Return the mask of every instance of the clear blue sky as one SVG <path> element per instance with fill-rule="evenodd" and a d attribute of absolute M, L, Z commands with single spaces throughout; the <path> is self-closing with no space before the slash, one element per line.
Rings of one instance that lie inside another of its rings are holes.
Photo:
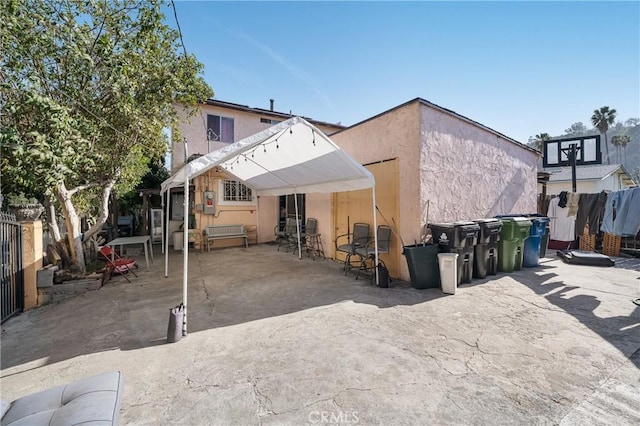
<path fill-rule="evenodd" d="M 594 109 L 606 105 L 617 109 L 620 120 L 640 116 L 640 2 L 255 2 L 175 1 L 186 48 L 205 65 L 205 78 L 215 91 L 215 99 L 269 109 L 269 98 L 275 99 L 275 109 L 320 120 L 351 125 L 417 97 L 423 98 L 468 117 L 522 142 L 542 131 L 558 136 L 574 122 L 581 121 L 591 128 L 590 118 Z M 175 27 L 172 8 L 165 8 L 167 22 Z"/>

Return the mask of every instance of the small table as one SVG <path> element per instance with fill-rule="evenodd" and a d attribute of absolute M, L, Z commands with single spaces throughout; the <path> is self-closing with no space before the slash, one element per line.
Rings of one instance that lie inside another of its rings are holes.
<path fill-rule="evenodd" d="M 149 251 L 151 254 L 151 260 L 153 263 L 153 251 L 150 236 L 136 236 L 132 237 L 123 237 L 117 238 L 105 244 L 105 245 L 113 247 L 118 245 L 121 255 L 123 255 L 123 246 L 129 245 L 133 245 L 142 244 L 144 247 L 145 258 L 147 269 L 150 270 L 149 261 Z"/>

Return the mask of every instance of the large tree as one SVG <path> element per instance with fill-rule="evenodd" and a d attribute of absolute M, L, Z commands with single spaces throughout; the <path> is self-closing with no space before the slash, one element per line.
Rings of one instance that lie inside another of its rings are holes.
<path fill-rule="evenodd" d="M 83 271 L 85 266 L 79 218 L 93 206 L 96 213 L 95 225 L 85 233 L 84 240 L 99 231 L 107 218 L 109 197 L 115 187 L 123 192 L 133 187 L 146 172 L 149 159 L 164 155 L 168 145 L 163 128 L 177 128 L 180 116 L 174 104 L 194 105 L 212 95 L 212 90 L 201 77 L 202 65 L 180 45 L 180 35 L 164 23 L 159 1 L 135 0 L 110 1 L 106 0 L 6 0 L 0 4 L 0 41 L 3 53 L 0 57 L 0 100 L 3 111 L 0 121 L 3 192 L 35 192 L 45 199 L 50 232 L 57 241 L 62 239 L 55 219 L 59 210 L 66 223 L 73 263 Z"/>
<path fill-rule="evenodd" d="M 607 135 L 608 128 L 615 122 L 616 114 L 616 110 L 607 106 L 604 106 L 599 109 L 595 110 L 591 118 L 592 124 L 599 130 L 601 134 L 604 134 L 607 160 L 607 164 L 611 164 L 609 156 L 609 147 Z"/>
<path fill-rule="evenodd" d="M 587 127 L 581 122 L 577 122 L 572 124 L 569 128 L 564 130 L 564 135 L 567 136 L 580 136 L 585 135 L 589 132 L 588 131 Z"/>

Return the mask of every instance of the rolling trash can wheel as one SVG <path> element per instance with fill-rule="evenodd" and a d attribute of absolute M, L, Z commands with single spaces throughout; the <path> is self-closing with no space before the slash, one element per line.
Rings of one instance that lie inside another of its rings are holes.
<path fill-rule="evenodd" d="M 180 340 L 182 336 L 182 332 L 184 316 L 184 306 L 181 302 L 181 304 L 170 310 L 169 322 L 168 326 L 167 337 L 167 342 L 172 343 L 176 342 Z"/>

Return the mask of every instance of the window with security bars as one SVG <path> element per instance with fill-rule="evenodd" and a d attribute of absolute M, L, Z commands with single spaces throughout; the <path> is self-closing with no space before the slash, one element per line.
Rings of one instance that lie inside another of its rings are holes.
<path fill-rule="evenodd" d="M 253 197 L 252 190 L 241 182 L 233 180 L 223 180 L 222 184 L 223 186 L 223 201 L 230 202 L 249 202 L 253 201 Z"/>

